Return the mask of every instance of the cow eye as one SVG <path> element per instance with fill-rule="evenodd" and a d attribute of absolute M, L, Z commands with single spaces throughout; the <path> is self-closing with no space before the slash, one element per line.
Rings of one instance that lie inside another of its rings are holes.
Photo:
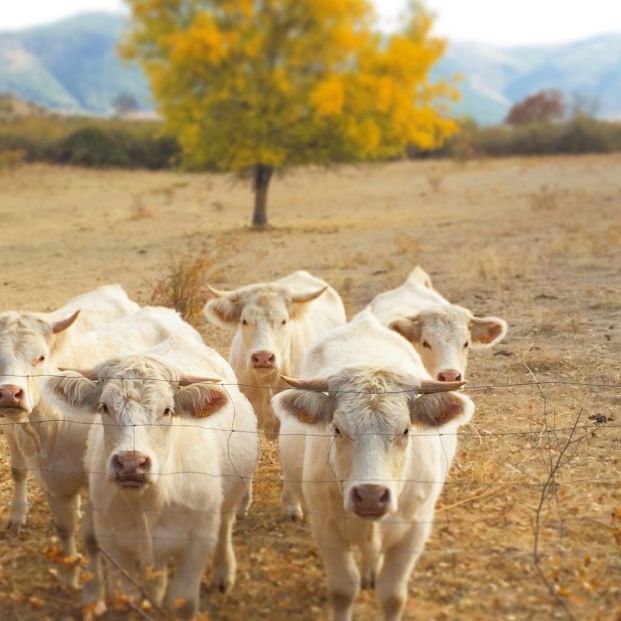
<path fill-rule="evenodd" d="M 335 426 L 334 429 L 335 436 L 340 436 L 341 434 L 340 430 L 339 428 Z"/>
<path fill-rule="evenodd" d="M 163 411 L 162 416 L 166 417 L 172 414 L 172 408 L 170 407 L 168 407 Z"/>
<path fill-rule="evenodd" d="M 46 356 L 44 355 L 40 355 L 35 362 L 35 364 L 39 364 L 42 363 L 46 360 Z"/>
<path fill-rule="evenodd" d="M 242 323 L 243 326 L 247 326 L 248 324 L 247 320 L 245 319 L 243 319 L 241 323 Z"/>
<path fill-rule="evenodd" d="M 424 348 L 431 349 L 431 346 L 425 339 L 422 344 Z"/>
<path fill-rule="evenodd" d="M 406 428 L 403 433 L 403 436 L 408 436 L 409 434 L 409 428 Z"/>
<path fill-rule="evenodd" d="M 469 347 L 469 343 L 468 341 L 464 343 L 464 348 L 468 348 Z"/>
<path fill-rule="evenodd" d="M 281 326 L 282 324 L 283 326 L 287 324 L 287 320 L 285 319 L 284 318 L 281 322 Z"/>
<path fill-rule="evenodd" d="M 108 406 L 104 403 L 100 403 L 99 406 L 99 411 L 103 414 L 109 414 L 109 410 Z"/>

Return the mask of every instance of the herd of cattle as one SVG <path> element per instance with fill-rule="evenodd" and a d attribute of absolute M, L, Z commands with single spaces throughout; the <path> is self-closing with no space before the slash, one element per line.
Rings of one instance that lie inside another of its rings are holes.
<path fill-rule="evenodd" d="M 84 607 L 90 616 L 104 613 L 107 599 L 119 590 L 128 597 L 148 596 L 181 618 L 192 618 L 198 610 L 201 578 L 211 559 L 213 586 L 225 593 L 234 586 L 236 567 L 232 536 L 235 519 L 251 507 L 253 474 L 259 458 L 259 434 L 278 440 L 283 478 L 283 513 L 292 520 L 307 516 L 326 571 L 330 604 L 335 621 L 349 620 L 359 588 L 374 588 L 385 620 L 399 620 L 406 600 L 408 579 L 431 531 L 435 505 L 456 450 L 458 427 L 468 422 L 474 410 L 473 402 L 461 392 L 469 348 L 491 346 L 504 337 L 508 326 L 501 318 L 473 316 L 470 311 L 447 301 L 434 289 L 428 275 L 418 266 L 401 287 L 379 295 L 348 323 L 340 295 L 325 282 L 302 270 L 278 280 L 227 291 L 212 289 L 203 313 L 211 323 L 236 329 L 228 363 L 170 308 L 137 306 L 118 285 L 105 286 L 76 298 L 54 313 L 0 312 L 0 422 L 9 450 L 14 487 L 8 526 L 16 530 L 25 524 L 28 510 L 26 479 L 31 472 L 45 490 L 64 558 L 75 558 L 81 491 L 89 491 L 82 521 L 88 572 L 82 577 Z M 59 573 L 65 584 L 78 587 L 80 563 L 64 562 Z M 360 570 L 354 559 L 353 548 L 360 550 Z"/>

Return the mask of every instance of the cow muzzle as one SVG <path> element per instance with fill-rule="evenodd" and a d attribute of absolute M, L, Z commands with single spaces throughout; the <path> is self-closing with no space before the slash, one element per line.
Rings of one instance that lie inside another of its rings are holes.
<path fill-rule="evenodd" d="M 150 476 L 152 464 L 151 459 L 146 455 L 137 451 L 123 451 L 114 454 L 111 460 L 111 465 L 114 475 L 114 482 L 121 487 L 128 489 L 138 489 L 150 482 Z"/>
<path fill-rule="evenodd" d="M 453 382 L 462 380 L 462 373 L 455 369 L 446 369 L 438 372 L 437 377 L 438 381 L 445 382 Z"/>
<path fill-rule="evenodd" d="M 268 369 L 272 370 L 276 368 L 276 355 L 272 352 L 265 350 L 260 350 L 254 352 L 251 356 L 251 364 L 254 369 Z"/>
<path fill-rule="evenodd" d="M 373 484 L 365 484 L 353 487 L 351 491 L 351 497 L 354 513 L 358 516 L 367 519 L 377 520 L 385 516 L 389 508 L 391 497 L 390 490 L 385 486 Z"/>
<path fill-rule="evenodd" d="M 13 410 L 25 410 L 25 393 L 24 389 L 18 386 L 9 384 L 0 386 L 0 409 Z"/>

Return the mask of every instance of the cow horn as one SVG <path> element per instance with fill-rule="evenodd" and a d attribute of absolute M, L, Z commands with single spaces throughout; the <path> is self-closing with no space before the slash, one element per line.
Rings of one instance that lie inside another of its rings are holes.
<path fill-rule="evenodd" d="M 422 380 L 421 383 L 420 393 L 425 394 L 453 391 L 463 387 L 467 382 L 466 380 L 450 382 L 443 382 L 435 380 Z"/>
<path fill-rule="evenodd" d="M 291 377 L 283 375 L 280 375 L 281 379 L 283 380 L 293 388 L 319 392 L 327 392 L 329 389 L 329 378 L 321 378 L 306 380 Z"/>
<path fill-rule="evenodd" d="M 182 376 L 178 382 L 179 387 L 185 387 L 194 384 L 202 383 L 217 384 L 221 383 L 223 381 L 219 378 L 210 378 L 195 376 Z"/>
<path fill-rule="evenodd" d="M 206 287 L 209 292 L 215 297 L 219 298 L 226 297 L 231 297 L 231 292 L 226 291 L 217 289 L 207 284 Z"/>
<path fill-rule="evenodd" d="M 52 324 L 52 330 L 53 334 L 57 334 L 65 330 L 73 324 L 77 319 L 80 313 L 80 310 L 76 310 L 72 315 L 62 320 L 57 321 Z"/>
<path fill-rule="evenodd" d="M 325 286 L 320 289 L 313 292 L 301 294 L 296 294 L 291 297 L 292 302 L 298 304 L 311 302 L 319 297 L 329 288 Z"/>
<path fill-rule="evenodd" d="M 99 379 L 97 373 L 95 369 L 77 369 L 71 368 L 59 367 L 59 370 L 64 373 L 68 372 L 75 373 L 81 375 L 87 379 L 94 381 L 96 381 Z"/>

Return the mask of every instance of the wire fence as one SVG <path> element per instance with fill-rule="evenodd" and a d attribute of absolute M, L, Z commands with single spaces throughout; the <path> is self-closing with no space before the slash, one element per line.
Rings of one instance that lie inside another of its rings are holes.
<path fill-rule="evenodd" d="M 382 520 L 382 528 L 438 524 L 449 529 L 467 529 L 475 524 L 533 529 L 533 551 L 489 551 L 490 556 L 502 556 L 534 564 L 550 596 L 569 619 L 577 618 L 570 603 L 559 593 L 554 581 L 545 572 L 544 564 L 559 553 L 549 554 L 542 549 L 544 528 L 564 532 L 570 527 L 590 526 L 612 533 L 619 529 L 616 521 L 603 522 L 601 513 L 587 513 L 580 515 L 565 516 L 557 493 L 563 487 L 584 484 L 591 488 L 608 488 L 614 494 L 621 480 L 614 471 L 591 476 L 564 475 L 563 468 L 571 459 L 570 451 L 585 440 L 604 437 L 621 428 L 612 417 L 599 414 L 593 422 L 584 422 L 583 410 L 550 413 L 550 398 L 544 389 L 556 387 L 575 388 L 596 395 L 619 392 L 621 383 L 562 380 L 539 380 L 534 377 L 532 381 L 464 386 L 459 392 L 476 394 L 519 389 L 535 389 L 542 404 L 541 415 L 523 428 L 478 431 L 475 426 L 444 430 L 440 427 L 422 430 L 412 426 L 408 435 L 412 438 L 449 437 L 476 438 L 481 446 L 487 440 L 522 437 L 539 442 L 529 448 L 548 453 L 538 472 L 519 472 L 519 479 L 484 480 L 466 477 L 431 479 L 424 477 L 394 477 L 391 483 L 444 487 L 444 498 L 435 510 L 435 516 L 429 519 L 412 519 L 402 516 L 389 515 Z M 108 476 L 108 470 L 80 469 L 54 466 L 46 447 L 46 431 L 58 424 L 110 427 L 152 428 L 164 426 L 153 411 L 153 420 L 133 421 L 114 412 L 81 418 L 66 412 L 57 403 L 46 409 L 47 417 L 38 418 L 37 409 L 26 417 L 22 411 L 13 419 L 9 410 L 1 409 L 0 430 L 24 428 L 31 437 L 39 437 L 38 456 L 42 461 L 19 464 L 19 471 L 61 475 Z M 233 434 L 265 435 L 262 429 L 236 428 L 235 389 L 255 389 L 279 392 L 288 386 L 219 382 L 212 385 L 227 392 L 233 405 L 233 415 L 229 425 L 217 426 L 218 415 L 197 421 L 182 415 L 174 416 L 173 428 L 186 428 L 227 434 L 227 452 Z M 523 507 L 522 518 L 495 515 L 471 517 L 463 507 L 473 502 L 483 501 L 492 494 L 515 488 L 536 494 L 536 507 Z M 234 472 L 170 469 L 156 473 L 158 477 L 200 477 L 242 480 L 249 490 L 257 475 Z M 96 536 L 104 546 L 106 540 L 117 539 L 185 542 L 189 545 L 200 540 L 183 533 L 168 535 L 110 532 L 99 530 Z M 138 503 L 138 510 L 145 515 L 155 514 L 172 518 L 185 515 L 222 515 L 222 510 L 150 507 L 144 500 Z M 310 519 L 317 518 L 347 523 L 359 520 L 354 514 L 327 506 L 322 512 L 308 507 L 303 514 Z M 329 426 L 316 430 L 313 425 L 303 431 L 285 431 L 280 435 L 326 438 L 331 451 L 338 438 Z M 108 381 L 133 382 L 164 382 L 175 386 L 180 382 L 162 378 L 138 376 L 104 376 L 90 379 L 101 384 Z M 280 478 L 284 483 L 337 485 L 343 490 L 348 481 L 337 476 L 322 479 L 298 477 L 294 479 Z M 411 395 L 426 398 L 413 388 L 381 391 L 337 391 L 329 395 Z M 621 573 L 621 565 L 601 550 L 592 557 L 612 572 Z M 423 553 L 453 560 L 454 567 L 463 548 L 454 547 Z M 64 374 L 3 376 L 30 380 L 68 377 Z M 297 545 L 298 541 L 264 533 L 261 537 L 272 538 L 275 544 Z M 452 490 L 473 490 L 476 492 L 451 503 Z M 391 433 L 360 431 L 350 436 L 395 435 Z M 616 463 L 616 455 L 598 456 L 599 463 Z M 570 551 L 562 555 L 562 560 L 578 559 L 582 556 Z M 108 509 L 91 505 L 90 509 L 94 514 L 107 513 Z M 550 503 L 555 506 L 555 516 L 542 514 Z M 50 499 L 50 509 L 69 506 Z M 218 537 L 206 537 L 207 542 L 216 543 Z M 573 417 L 573 424 L 562 422 L 568 417 Z M 445 455 L 448 466 L 453 458 Z"/>

